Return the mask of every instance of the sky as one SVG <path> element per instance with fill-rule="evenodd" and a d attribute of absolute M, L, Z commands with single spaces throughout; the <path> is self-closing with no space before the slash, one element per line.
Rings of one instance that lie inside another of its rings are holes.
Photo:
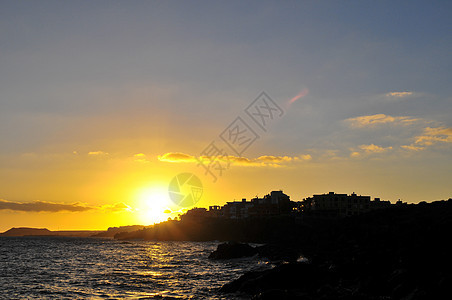
<path fill-rule="evenodd" d="M 45 227 L 51 230 L 104 229 L 113 226 L 140 224 L 147 225 L 176 216 L 194 206 L 222 205 L 229 201 L 262 196 L 273 190 L 282 190 L 296 201 L 317 194 L 330 192 L 368 195 L 386 200 L 412 203 L 452 198 L 452 116 L 451 54 L 452 4 L 448 1 L 68 1 L 0 1 L 0 232 L 13 227 Z M 202 183 L 202 194 L 193 205 L 183 207 L 172 201 L 168 193 L 171 181 L 181 173 L 194 174 Z"/>

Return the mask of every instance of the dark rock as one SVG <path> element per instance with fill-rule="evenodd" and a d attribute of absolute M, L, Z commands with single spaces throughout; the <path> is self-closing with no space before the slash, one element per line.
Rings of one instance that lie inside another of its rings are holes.
<path fill-rule="evenodd" d="M 257 250 L 251 246 L 247 244 L 241 243 L 227 242 L 229 243 L 223 243 L 219 245 L 216 250 L 209 255 L 209 258 L 214 260 L 229 259 L 248 257 L 253 256 L 257 254 Z"/>
<path fill-rule="evenodd" d="M 411 274 L 405 269 L 395 269 L 392 273 L 388 280 L 389 287 L 392 291 L 392 298 L 396 299 L 400 299 L 408 295 L 415 287 L 415 281 Z"/>
<path fill-rule="evenodd" d="M 252 297 L 252 300 L 275 300 L 273 299 L 284 300 L 301 299 L 308 300 L 312 298 L 306 293 L 305 293 L 293 290 L 287 290 L 273 289 L 275 290 L 271 290 L 260 293 Z"/>
<path fill-rule="evenodd" d="M 289 246 L 273 244 L 269 244 L 267 245 L 260 246 L 256 248 L 256 249 L 260 257 L 266 258 L 271 261 L 280 261 L 295 262 L 300 256 L 299 250 Z"/>
<path fill-rule="evenodd" d="M 219 291 L 222 293 L 232 293 L 236 292 L 243 291 L 243 285 L 247 282 L 252 281 L 259 277 L 263 272 L 259 271 L 249 271 L 244 274 L 237 279 L 225 284 L 221 287 Z"/>
<path fill-rule="evenodd" d="M 237 292 L 241 292 L 255 295 L 261 293 L 268 292 L 272 290 L 295 290 L 301 293 L 310 292 L 319 288 L 321 284 L 326 277 L 319 268 L 311 264 L 305 263 L 292 263 L 288 264 L 283 264 L 272 269 L 259 272 L 248 272 L 236 280 L 224 285 L 219 291 L 224 293 Z"/>

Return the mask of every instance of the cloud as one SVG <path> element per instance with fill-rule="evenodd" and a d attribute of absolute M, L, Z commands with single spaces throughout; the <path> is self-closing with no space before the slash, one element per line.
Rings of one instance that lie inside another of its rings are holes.
<path fill-rule="evenodd" d="M 251 158 L 232 156 L 218 156 L 216 157 L 202 156 L 198 158 L 201 162 L 210 163 L 217 160 L 228 165 L 233 164 L 237 166 L 253 166 L 257 167 L 261 166 L 274 167 L 279 167 L 283 166 L 283 165 L 288 162 L 296 160 L 294 157 L 282 156 L 278 156 L 264 155 L 266 156 L 261 156 L 257 158 Z"/>
<path fill-rule="evenodd" d="M 183 162 L 195 162 L 196 160 L 196 158 L 194 156 L 183 153 L 177 152 L 168 152 L 170 153 L 166 153 L 160 156 L 158 156 L 158 160 L 161 161 L 174 163 Z"/>
<path fill-rule="evenodd" d="M 132 209 L 131 207 L 126 204 L 122 202 L 118 203 L 116 203 L 112 205 L 105 205 L 98 208 L 106 211 L 116 212 L 125 211 L 131 211 Z"/>
<path fill-rule="evenodd" d="M 263 166 L 278 167 L 283 165 L 284 163 L 292 161 L 293 159 L 292 157 L 284 156 L 276 156 L 267 155 L 252 159 L 244 157 L 229 156 L 221 158 L 222 159 L 227 159 L 227 161 L 233 164 L 240 166 Z"/>
<path fill-rule="evenodd" d="M 94 156 L 106 156 L 110 154 L 108 152 L 100 151 L 91 151 L 87 153 L 89 154 L 87 155 Z"/>
<path fill-rule="evenodd" d="M 352 151 L 354 152 L 351 152 L 350 157 L 355 158 L 361 156 L 361 153 L 356 151 Z"/>
<path fill-rule="evenodd" d="M 426 146 L 430 146 L 439 142 L 446 143 L 452 143 L 452 128 L 449 128 L 441 126 L 442 127 L 433 127 L 435 128 L 429 127 L 425 128 L 423 134 L 415 137 L 415 144 L 417 145 Z"/>
<path fill-rule="evenodd" d="M 414 93 L 412 92 L 406 91 L 404 92 L 390 92 L 385 94 L 386 97 L 391 98 L 405 98 L 414 95 Z"/>
<path fill-rule="evenodd" d="M 266 156 L 261 156 L 256 159 L 259 161 L 273 163 L 278 163 L 282 162 L 294 160 L 293 159 L 292 157 L 284 156 L 278 156 L 264 155 Z"/>
<path fill-rule="evenodd" d="M 408 116 L 393 116 L 382 114 L 361 116 L 344 120 L 353 128 L 373 128 L 378 126 L 389 125 L 401 126 L 395 139 L 394 127 L 391 127 L 391 132 L 385 132 L 385 139 L 393 134 L 394 147 L 408 151 L 419 151 L 423 150 L 427 147 L 442 143 L 452 143 L 452 128 L 443 126 L 438 122 L 421 118 L 416 118 Z M 361 145 L 359 148 L 367 153 L 380 153 L 388 150 L 392 147 L 383 148 L 372 144 L 373 145 Z M 357 157 L 361 154 L 355 149 L 349 149 L 353 152 L 349 157 Z M 418 133 L 413 134 L 414 130 Z"/>
<path fill-rule="evenodd" d="M 410 145 L 401 145 L 400 147 L 405 150 L 416 151 L 420 151 L 425 149 L 425 147 L 421 147 Z"/>
<path fill-rule="evenodd" d="M 420 151 L 439 143 L 452 143 L 452 128 L 442 126 L 437 127 L 428 127 L 424 128 L 422 134 L 418 135 L 414 137 L 414 143 L 407 145 L 401 145 L 400 147 L 405 150 L 412 151 Z"/>
<path fill-rule="evenodd" d="M 7 210 L 27 212 L 83 212 L 93 210 L 98 210 L 115 212 L 124 211 L 129 211 L 132 209 L 124 203 L 118 203 L 110 205 L 98 206 L 89 206 L 85 204 L 81 203 L 75 203 L 71 204 L 48 202 L 43 201 L 23 202 L 14 202 L 0 199 L 0 210 Z"/>
<path fill-rule="evenodd" d="M 140 163 L 148 163 L 150 162 L 147 158 L 145 154 L 141 153 L 138 153 L 134 155 L 133 158 L 134 161 Z"/>
<path fill-rule="evenodd" d="M 349 157 L 352 158 L 363 158 L 371 156 L 376 155 L 382 154 L 389 151 L 393 149 L 392 145 L 388 147 L 383 147 L 378 145 L 372 144 L 363 144 L 358 146 L 358 148 L 350 148 L 349 150 L 351 151 Z"/>
<path fill-rule="evenodd" d="M 374 114 L 376 115 L 358 116 L 360 117 L 351 118 L 344 120 L 353 128 L 357 128 L 372 127 L 377 125 L 388 124 L 405 125 L 409 125 L 422 120 L 407 116 L 396 116 L 396 117 L 388 115 L 382 114 Z"/>
<path fill-rule="evenodd" d="M 309 90 L 307 88 L 303 88 L 303 90 L 291 99 L 289 100 L 289 104 L 291 104 L 298 100 L 299 99 L 305 97 L 307 94 L 308 96 Z"/>
<path fill-rule="evenodd" d="M 312 160 L 312 156 L 308 154 L 304 155 L 300 155 L 299 158 L 299 159 L 307 161 Z"/>
<path fill-rule="evenodd" d="M 0 200 L 0 210 L 8 210 L 30 212 L 62 212 L 60 211 L 78 212 L 87 211 L 93 209 L 93 208 L 80 203 L 68 204 L 54 203 L 41 201 L 27 202 L 29 203 L 23 202 L 13 202 L 1 199 Z"/>
<path fill-rule="evenodd" d="M 369 154 L 372 153 L 382 153 L 392 149 L 392 147 L 386 147 L 386 148 L 373 144 L 369 144 L 371 145 L 360 145 L 359 148 Z"/>
<path fill-rule="evenodd" d="M 257 158 L 250 158 L 234 156 L 220 156 L 200 156 L 198 157 L 183 153 L 177 152 L 171 152 L 158 156 L 159 161 L 174 163 L 178 163 L 182 162 L 189 163 L 193 162 L 204 163 L 211 163 L 217 161 L 228 165 L 232 164 L 240 166 L 266 166 L 277 167 L 282 166 L 288 162 L 301 161 L 308 161 L 312 159 L 312 156 L 308 154 L 293 157 L 289 156 L 279 156 L 267 155 L 261 156 Z"/>

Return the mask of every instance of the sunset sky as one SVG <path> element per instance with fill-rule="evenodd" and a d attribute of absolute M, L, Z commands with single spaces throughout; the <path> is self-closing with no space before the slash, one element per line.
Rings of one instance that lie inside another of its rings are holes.
<path fill-rule="evenodd" d="M 452 2 L 446 1 L 97 1 L 1 1 L 0 10 L 0 231 L 22 226 L 58 229 L 105 229 L 110 226 L 149 224 L 175 216 L 185 210 L 169 201 L 168 186 L 174 176 L 186 172 L 195 174 L 203 183 L 203 194 L 196 206 L 203 207 L 282 190 L 296 201 L 315 194 L 331 192 L 368 195 L 395 202 L 399 199 L 411 203 L 452 198 L 452 34 Z M 255 137 L 246 149 L 235 152 L 220 137 L 239 120 L 250 128 Z M 262 127 L 245 111 L 263 91 L 278 107 Z M 209 163 L 214 158 L 227 167 L 214 179 L 199 162 Z M 212 142 L 225 152 L 221 158 L 206 155 Z"/>

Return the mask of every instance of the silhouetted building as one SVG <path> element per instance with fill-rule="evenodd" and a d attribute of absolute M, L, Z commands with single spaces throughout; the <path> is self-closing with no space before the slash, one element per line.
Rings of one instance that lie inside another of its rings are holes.
<path fill-rule="evenodd" d="M 287 214 L 291 212 L 294 206 L 294 202 L 290 201 L 290 197 L 281 191 L 272 191 L 271 193 L 266 195 L 262 198 L 257 197 L 250 200 L 254 205 L 249 212 L 250 216 L 257 217 L 273 216 L 278 215 Z"/>
<path fill-rule="evenodd" d="M 228 219 L 243 219 L 251 217 L 261 217 L 272 216 L 290 213 L 294 203 L 290 201 L 290 197 L 281 191 L 272 191 L 271 193 L 266 195 L 262 198 L 256 197 L 247 202 L 245 198 L 241 201 L 227 202 L 221 209 L 221 216 Z"/>
<path fill-rule="evenodd" d="M 328 194 L 324 194 L 314 195 L 311 197 L 304 199 L 299 206 L 299 209 L 303 212 L 314 216 L 329 217 L 333 218 L 338 217 L 343 217 L 361 214 L 372 210 L 390 207 L 391 205 L 390 201 L 381 201 L 380 198 L 376 198 L 372 202 L 370 196 L 363 196 L 352 193 L 351 195 L 343 194 L 337 194 L 333 192 L 329 192 Z"/>
<path fill-rule="evenodd" d="M 208 217 L 213 218 L 218 218 L 222 216 L 221 206 L 217 205 L 213 205 L 215 206 L 209 206 L 208 215 Z"/>
<path fill-rule="evenodd" d="M 249 216 L 249 210 L 252 206 L 253 208 L 253 203 L 249 202 L 248 203 L 244 197 L 242 201 L 238 201 L 228 202 L 222 207 L 222 216 L 228 219 L 241 219 L 248 218 Z"/>
<path fill-rule="evenodd" d="M 379 200 L 381 199 L 379 198 L 375 198 L 373 202 L 372 200 L 370 204 L 370 209 L 372 210 L 384 208 L 388 208 L 392 205 L 390 201 Z"/>
<path fill-rule="evenodd" d="M 372 202 L 370 196 L 364 196 L 353 193 L 350 195 L 331 192 L 327 194 L 320 194 L 309 197 L 298 202 L 291 201 L 289 196 L 280 191 L 273 191 L 262 198 L 256 197 L 248 201 L 244 198 L 240 201 L 227 202 L 224 206 L 209 206 L 209 210 L 202 208 L 194 208 L 188 211 L 180 218 L 189 219 L 220 218 L 233 219 L 237 219 L 258 218 L 285 215 L 295 212 L 303 216 L 335 218 L 358 215 L 372 210 L 391 207 L 392 205 L 390 201 L 383 201 L 376 197 Z M 394 205 L 406 205 L 406 203 L 399 201 Z"/>

